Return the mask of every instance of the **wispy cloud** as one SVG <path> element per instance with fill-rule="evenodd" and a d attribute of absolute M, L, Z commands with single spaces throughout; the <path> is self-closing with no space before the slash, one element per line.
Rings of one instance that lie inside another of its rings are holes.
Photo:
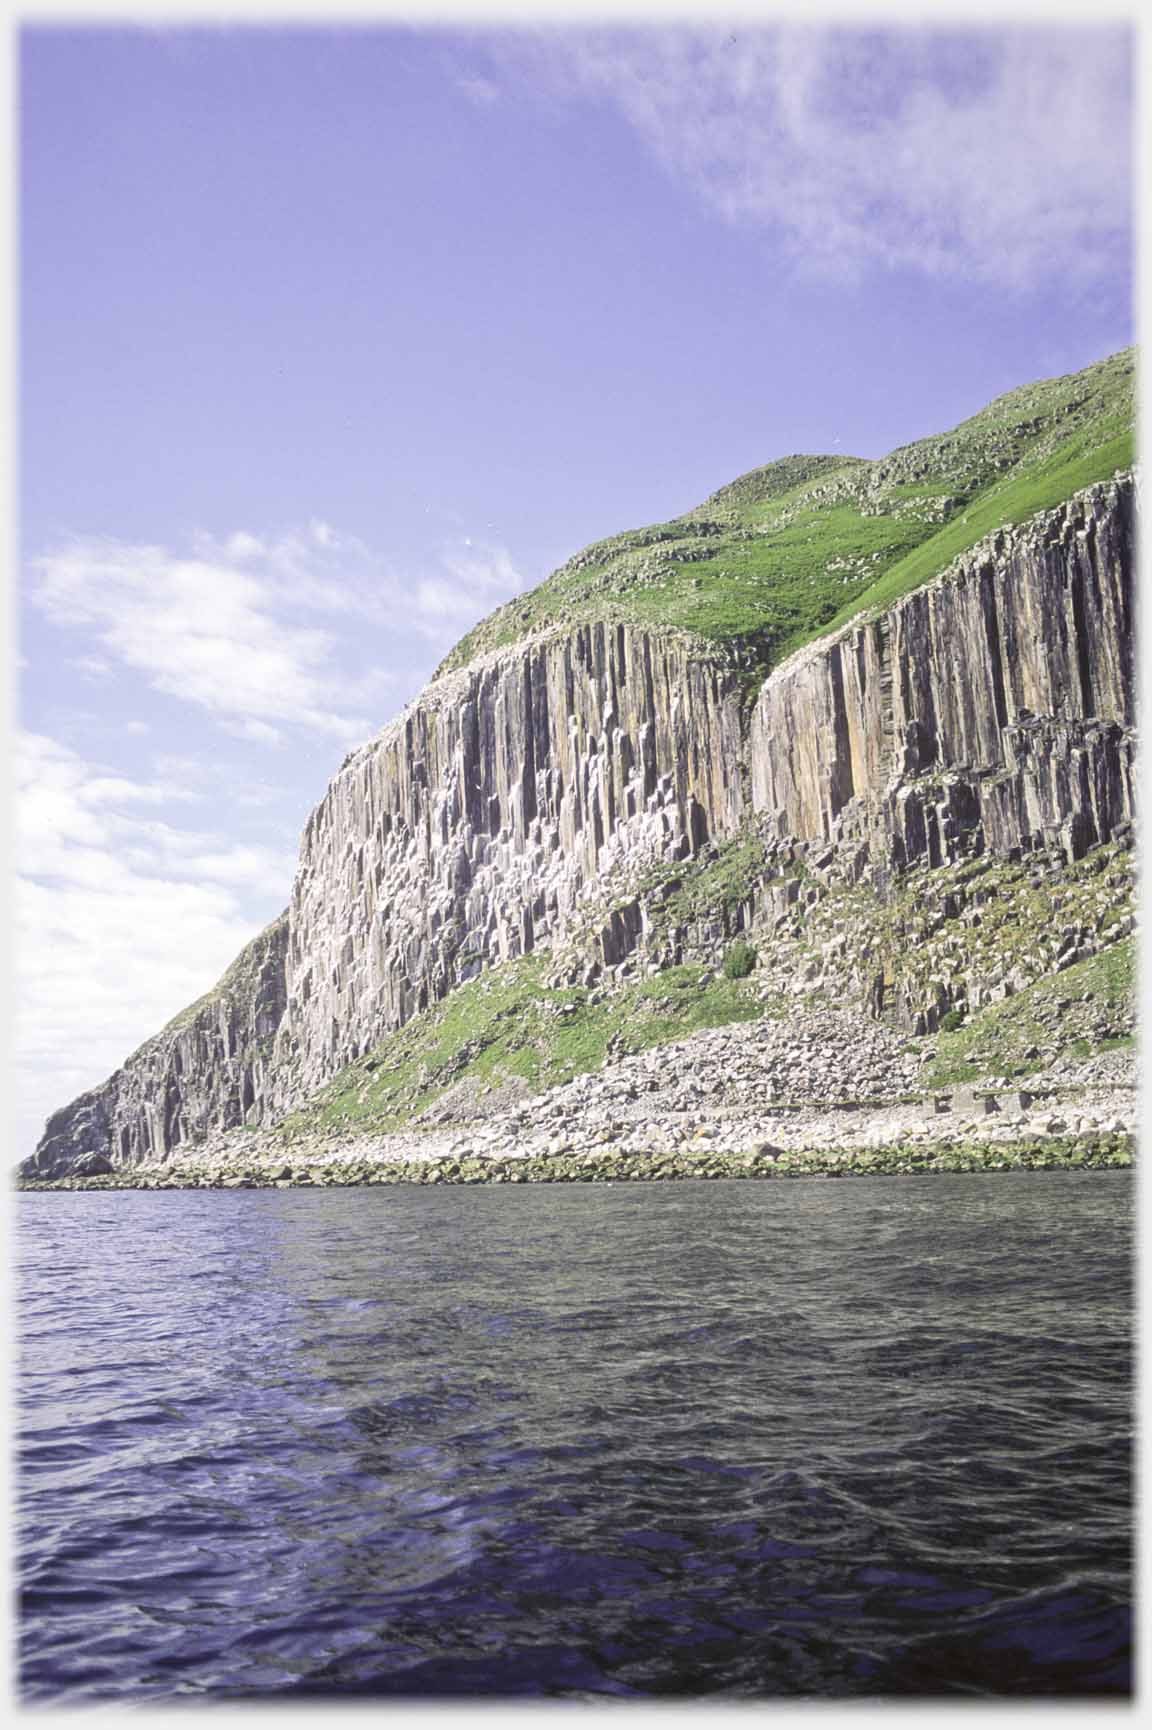
<path fill-rule="evenodd" d="M 262 535 L 243 530 L 218 541 L 207 535 L 197 537 L 197 551 L 212 562 L 226 561 L 252 574 L 262 570 L 280 605 L 346 618 L 350 615 L 378 625 L 405 623 L 438 639 L 464 619 L 472 622 L 523 587 L 524 581 L 505 546 L 463 534 L 439 544 L 415 567 L 404 568 L 384 559 L 360 539 L 339 531 L 323 519 L 312 518 L 306 528 Z"/>
<path fill-rule="evenodd" d="M 316 518 L 303 527 L 268 535 L 240 529 L 222 538 L 200 533 L 186 550 L 77 535 L 33 561 L 32 599 L 54 623 L 86 632 L 100 652 L 74 656 L 71 663 L 90 677 L 105 677 L 115 663 L 142 673 L 153 689 L 209 711 L 223 728 L 245 740 L 277 745 L 296 728 L 354 743 L 381 723 L 380 701 L 401 676 L 383 651 L 407 632 L 441 649 L 462 629 L 524 586 L 506 549 L 464 541 L 437 550 L 415 571 L 397 570 L 358 539 Z M 382 653 L 357 673 L 349 668 L 364 657 L 364 627 L 378 631 Z"/>
<path fill-rule="evenodd" d="M 135 690 L 126 721 L 48 704 L 49 722 L 22 737 L 17 764 L 18 1057 L 24 1151 L 34 1143 L 46 1115 L 109 1074 L 129 1052 L 213 983 L 244 944 L 289 898 L 295 826 L 274 816 L 283 798 L 216 729 L 260 745 L 295 743 L 272 764 L 271 778 L 288 784 L 305 759 L 317 759 L 317 793 L 326 757 L 337 768 L 336 742 L 355 743 L 387 719 L 386 705 L 409 696 L 417 668 L 524 584 L 505 548 L 465 537 L 434 548 L 415 570 L 401 570 L 322 519 L 302 527 L 272 532 L 240 529 L 218 539 L 200 534 L 185 549 L 75 536 L 34 562 L 31 598 L 63 632 L 80 638 L 70 671 L 101 681 L 97 689 L 119 694 L 125 668 L 199 712 L 175 715 Z M 139 769 L 140 738 L 155 738 L 151 772 Z M 122 761 L 94 761 L 105 748 Z"/>
<path fill-rule="evenodd" d="M 293 856 L 249 843 L 230 843 L 215 829 L 189 829 L 158 817 L 154 812 L 168 806 L 209 805 L 204 787 L 192 785 L 182 773 L 161 773 L 151 780 L 138 780 L 88 760 L 56 739 L 27 731 L 18 736 L 16 754 L 16 862 L 21 874 L 65 883 L 103 879 L 107 868 L 95 855 L 131 859 L 135 870 L 158 877 L 177 872 L 187 880 L 223 883 L 260 880 L 286 899 L 294 866 Z"/>
<path fill-rule="evenodd" d="M 68 658 L 68 664 L 89 680 L 102 680 L 108 678 L 112 671 L 111 665 L 107 660 L 93 656 L 77 656 Z"/>
<path fill-rule="evenodd" d="M 421 577 L 416 586 L 415 599 L 421 616 L 438 637 L 464 630 L 499 604 L 521 590 L 525 584 L 506 549 L 463 538 L 443 545 L 439 555 L 440 571 Z"/>
<path fill-rule="evenodd" d="M 35 599 L 56 623 L 93 628 L 106 654 L 146 675 L 154 689 L 206 708 L 223 719 L 258 723 L 270 729 L 279 721 L 346 738 L 362 735 L 369 723 L 338 708 L 328 671 L 334 643 L 327 632 L 294 621 L 272 583 L 232 563 L 178 555 L 163 547 L 131 545 L 105 539 L 78 538 L 37 560 Z"/>
<path fill-rule="evenodd" d="M 853 276 L 874 267 L 900 267 L 1026 288 L 1053 271 L 1087 280 L 1127 262 L 1131 230 L 1131 30 L 1128 26 L 972 28 L 930 26 L 869 29 L 790 25 L 760 29 L 552 31 L 503 35 L 493 51 L 530 65 L 537 85 L 564 97 L 600 97 L 620 110 L 666 169 L 687 179 L 702 199 L 729 220 L 771 228 L 799 269 L 823 275 Z"/>
<path fill-rule="evenodd" d="M 505 548 L 466 536 L 432 547 L 425 558 L 405 569 L 318 517 L 296 528 L 197 535 L 181 548 L 75 535 L 33 561 L 28 594 L 66 641 L 57 663 L 69 676 L 43 685 L 41 731 L 22 735 L 17 766 L 18 1056 L 24 1150 L 35 1141 L 46 1115 L 109 1074 L 130 1051 L 213 983 L 244 944 L 288 899 L 295 862 L 288 788 L 310 801 L 322 789 L 324 764 L 380 726 L 460 632 L 524 585 Z M 80 710 L 57 699 L 74 691 L 77 675 L 110 700 L 106 710 Z M 269 764 L 269 779 L 224 734 L 263 746 L 293 744 Z M 183 712 L 150 698 L 147 687 L 190 707 Z M 154 741 L 150 770 L 141 769 L 141 741 Z"/>
<path fill-rule="evenodd" d="M 138 781 L 86 760 L 51 737 L 26 733 L 16 741 L 16 950 L 21 1129 L 27 1152 L 47 1114 L 111 1072 L 133 1048 L 214 983 L 245 942 L 288 899 L 294 862 L 290 854 L 247 842 L 231 842 L 213 828 L 183 827 L 165 808 L 204 810 L 199 793 L 176 774 Z"/>

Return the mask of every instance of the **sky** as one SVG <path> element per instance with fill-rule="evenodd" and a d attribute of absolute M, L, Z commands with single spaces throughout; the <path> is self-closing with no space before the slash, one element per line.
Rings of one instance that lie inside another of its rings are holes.
<path fill-rule="evenodd" d="M 796 451 L 873 455 L 950 426 L 1017 384 L 1078 369 L 1132 342 L 1131 32 L 1125 25 L 685 25 L 622 28 L 24 26 L 18 51 L 20 400 L 17 806 L 17 1154 L 31 1151 L 47 1114 L 99 1082 L 172 1015 L 211 986 L 242 945 L 288 903 L 300 829 L 343 757 L 398 713 L 469 625 L 599 536 L 677 515 L 744 471 Z"/>

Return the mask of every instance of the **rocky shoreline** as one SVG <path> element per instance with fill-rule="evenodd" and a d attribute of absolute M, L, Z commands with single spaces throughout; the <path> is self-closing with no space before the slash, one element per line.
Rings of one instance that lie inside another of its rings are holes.
<path fill-rule="evenodd" d="M 21 1174 L 18 1187 L 29 1189 L 148 1189 L 553 1182 L 676 1181 L 691 1179 L 925 1174 L 944 1171 L 1110 1168 L 1132 1164 L 1138 1117 L 1136 1058 L 1131 1048 L 1055 1058 L 1026 1077 L 995 1075 L 953 1086 L 931 1085 L 936 1043 L 916 1040 L 845 1010 L 824 1008 L 697 1032 L 685 1039 L 613 1059 L 607 1066 L 530 1096 L 512 1085 L 440 1100 L 434 1109 L 393 1130 L 314 1119 L 267 1129 L 234 1129 L 151 1162 L 118 1162 L 93 1154 L 62 1175 Z"/>
<path fill-rule="evenodd" d="M 433 1157 L 422 1161 L 362 1162 L 340 1161 L 313 1168 L 255 1168 L 229 1175 L 142 1168 L 93 1177 L 19 1182 L 20 1189 L 42 1191 L 361 1187 L 399 1184 L 440 1185 L 654 1182 L 731 1179 L 818 1179 L 1020 1171 L 1127 1169 L 1134 1164 L 1134 1137 L 1122 1133 L 1085 1137 L 1051 1137 L 995 1144 L 960 1141 L 928 1149 L 904 1143 L 868 1153 L 833 1152 L 792 1154 L 754 1151 L 743 1155 L 689 1155 L 645 1157 L 614 1152 L 567 1158 L 559 1156 L 530 1159 L 514 1156 L 457 1160 Z"/>
<path fill-rule="evenodd" d="M 286 1150 L 231 1148 L 207 1161 L 169 1161 L 57 1178 L 19 1178 L 19 1189 L 40 1191 L 355 1187 L 400 1184 L 584 1183 L 909 1175 L 994 1171 L 1116 1169 L 1134 1165 L 1136 1136 L 1118 1117 L 1094 1126 L 1073 1118 L 1076 1129 L 1068 1129 L 1067 1116 L 1030 1127 L 1019 1116 L 991 1130 L 960 1117 L 930 1136 L 907 1131 L 896 1114 L 887 1121 L 887 1135 L 844 1132 L 836 1139 L 818 1141 L 793 1124 L 793 1146 L 746 1135 L 722 1146 L 698 1137 L 684 1145 L 660 1148 L 612 1141 L 543 1153 L 522 1147 L 445 1147 L 443 1135 L 393 1137 Z"/>
<path fill-rule="evenodd" d="M 1132 1047 L 1053 1057 L 1024 1077 L 993 1073 L 954 1085 L 932 1085 L 938 1042 L 911 1038 L 847 1009 L 809 1006 L 782 1019 L 766 1018 L 695 1032 L 687 1038 L 616 1057 L 602 1068 L 531 1095 L 512 1084 L 442 1095 L 432 1108 L 394 1129 L 315 1116 L 264 1129 L 237 1128 L 150 1162 L 117 1162 L 93 1155 L 64 1175 L 23 1175 L 20 1187 L 35 1189 L 117 1189 L 346 1187 L 359 1185 L 673 1181 L 700 1179 L 920 1175 L 954 1171 L 1097 1169 L 1132 1165 L 1138 1119 L 1137 1060 Z"/>

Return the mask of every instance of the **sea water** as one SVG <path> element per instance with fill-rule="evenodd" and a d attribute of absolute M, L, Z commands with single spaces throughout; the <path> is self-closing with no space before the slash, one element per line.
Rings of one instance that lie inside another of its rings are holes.
<path fill-rule="evenodd" d="M 1118 1695 L 1130 1688 L 1132 1179 L 1128 1172 L 618 1185 L 20 1194 L 19 1683 L 28 1703 L 382 1696 L 758 1697 Z"/>

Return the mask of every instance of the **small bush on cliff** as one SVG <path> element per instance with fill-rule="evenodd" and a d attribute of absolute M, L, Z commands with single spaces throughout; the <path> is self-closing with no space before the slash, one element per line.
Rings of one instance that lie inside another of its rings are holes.
<path fill-rule="evenodd" d="M 742 979 L 751 974 L 756 963 L 757 957 L 756 950 L 746 942 L 738 939 L 730 945 L 724 957 L 723 970 L 725 977 L 731 980 Z"/>
<path fill-rule="evenodd" d="M 953 1032 L 962 1026 L 965 1018 L 963 1012 L 958 1009 L 952 1009 L 945 1014 L 940 1023 L 940 1030 L 944 1032 Z"/>

